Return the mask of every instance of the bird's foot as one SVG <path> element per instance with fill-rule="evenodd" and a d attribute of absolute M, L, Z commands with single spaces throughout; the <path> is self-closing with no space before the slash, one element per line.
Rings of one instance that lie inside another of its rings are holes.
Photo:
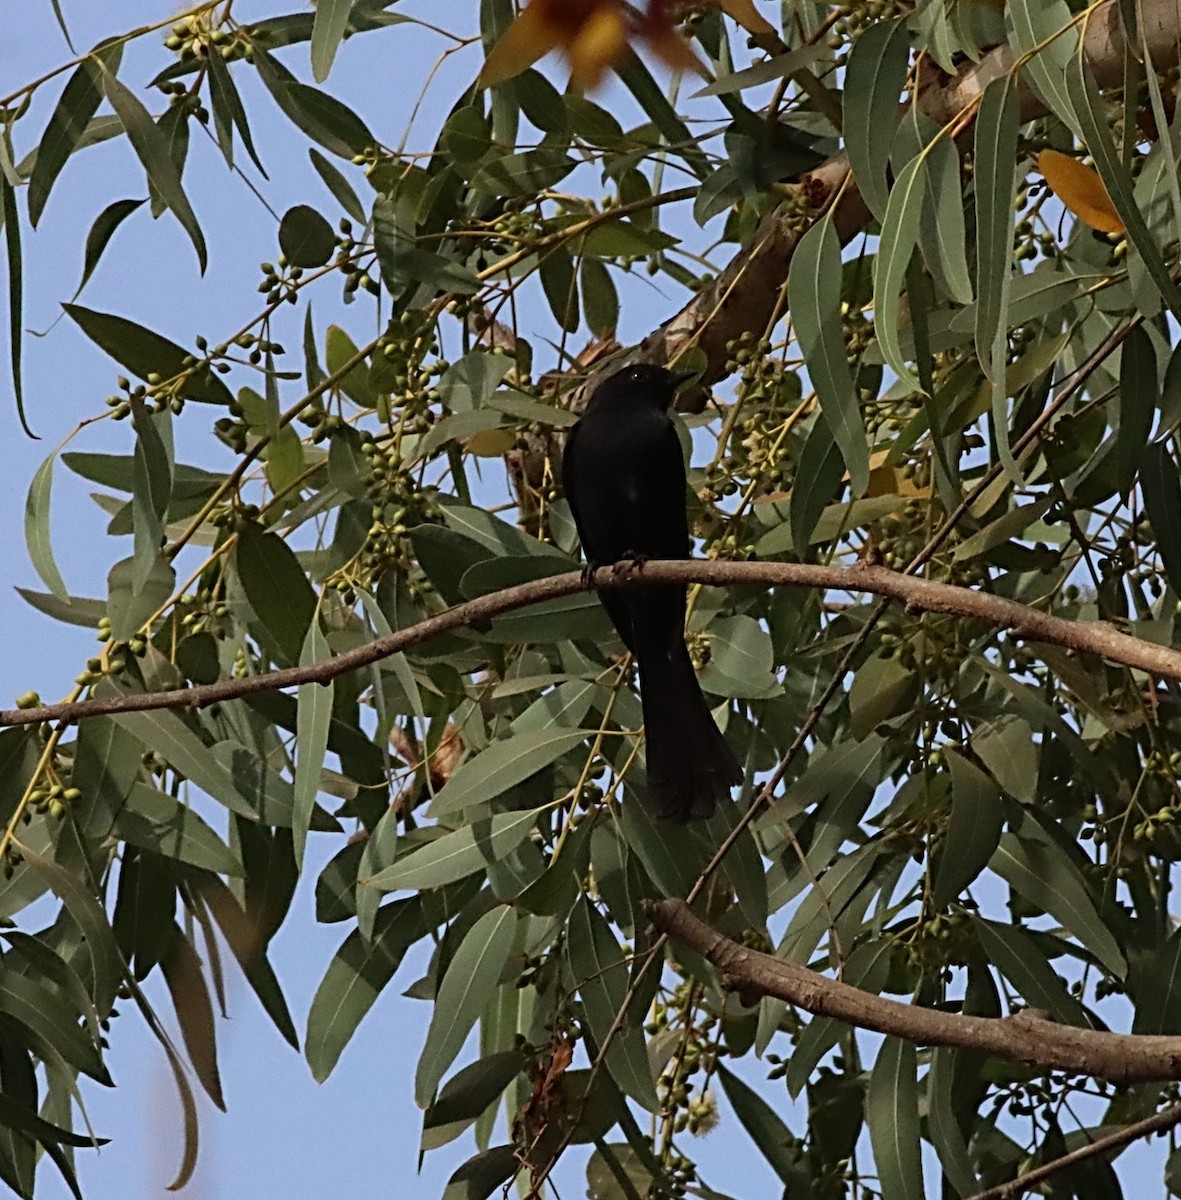
<path fill-rule="evenodd" d="M 593 588 L 594 584 L 594 576 L 596 571 L 601 568 L 604 564 L 593 560 L 588 560 L 581 569 L 581 582 L 584 588 Z"/>
<path fill-rule="evenodd" d="M 618 562 L 614 566 L 614 573 L 623 577 L 627 577 L 642 569 L 649 560 L 648 556 L 632 550 L 623 552 Z"/>

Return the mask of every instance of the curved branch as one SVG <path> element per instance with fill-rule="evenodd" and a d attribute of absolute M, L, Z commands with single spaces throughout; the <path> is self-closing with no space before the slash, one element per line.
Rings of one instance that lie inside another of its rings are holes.
<path fill-rule="evenodd" d="M 1122 1083 L 1181 1080 L 1181 1036 L 1120 1034 L 1065 1025 L 1027 1011 L 1005 1018 L 971 1016 L 921 1007 L 881 997 L 821 975 L 803 966 L 750 949 L 726 937 L 696 917 L 682 900 L 649 901 L 646 911 L 657 928 L 703 955 L 721 971 L 725 986 L 750 997 L 774 996 L 809 1012 L 919 1044 L 965 1048 L 1019 1061 L 1045 1071 L 1056 1070 Z"/>
<path fill-rule="evenodd" d="M 1057 617 L 1007 599 L 966 588 L 912 577 L 883 567 L 859 563 L 849 567 L 791 563 L 682 560 L 649 562 L 641 566 L 629 561 L 596 569 L 589 584 L 580 572 L 568 572 L 515 586 L 463 603 L 402 630 L 378 638 L 321 662 L 192 687 L 147 693 L 130 693 L 33 708 L 0 710 L 0 727 L 37 724 L 57 720 L 72 722 L 98 715 L 170 708 L 200 708 L 249 695 L 313 682 L 323 683 L 435 637 L 465 627 L 479 627 L 494 618 L 530 604 L 556 600 L 582 591 L 657 582 L 804 587 L 851 593 L 864 592 L 903 602 L 908 612 L 936 612 L 973 619 L 1015 636 L 1098 656 L 1161 678 L 1181 681 L 1181 652 L 1124 634 L 1105 622 L 1079 622 Z"/>

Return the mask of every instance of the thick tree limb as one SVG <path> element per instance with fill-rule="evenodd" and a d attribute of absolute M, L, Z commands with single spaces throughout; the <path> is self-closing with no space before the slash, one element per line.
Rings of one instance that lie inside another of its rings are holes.
<path fill-rule="evenodd" d="M 791 563 L 683 560 L 652 562 L 639 566 L 629 562 L 597 569 L 589 586 L 580 572 L 569 572 L 512 587 L 461 604 L 418 623 L 318 663 L 190 687 L 150 693 L 127 693 L 71 703 L 0 711 L 0 727 L 29 725 L 58 720 L 73 722 L 95 715 L 173 708 L 200 708 L 253 694 L 314 682 L 323 683 L 435 637 L 465 627 L 479 626 L 502 614 L 532 604 L 558 599 L 585 590 L 658 582 L 803 587 L 850 593 L 868 593 L 904 602 L 908 612 L 937 612 L 969 618 L 1027 640 L 1063 646 L 1072 651 L 1092 654 L 1160 678 L 1181 681 L 1181 652 L 1125 634 L 1105 622 L 1073 622 L 1009 600 L 972 589 L 929 581 L 877 566 L 859 564 L 849 567 Z"/>
<path fill-rule="evenodd" d="M 1114 1033 L 1064 1025 L 1026 1011 L 1007 1018 L 976 1017 L 912 1005 L 874 995 L 791 962 L 746 947 L 722 935 L 695 916 L 682 900 L 673 899 L 649 902 L 647 912 L 658 929 L 702 954 L 721 971 L 725 986 L 748 997 L 774 996 L 817 1016 L 829 1017 L 918 1044 L 965 1048 L 1025 1063 L 1042 1070 L 1081 1074 L 1121 1084 L 1181 1079 L 1181 1037 Z"/>

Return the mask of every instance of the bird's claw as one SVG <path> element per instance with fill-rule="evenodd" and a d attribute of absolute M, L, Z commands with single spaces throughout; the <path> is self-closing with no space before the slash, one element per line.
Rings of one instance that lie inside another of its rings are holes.
<path fill-rule="evenodd" d="M 595 572 L 604 564 L 591 560 L 585 563 L 581 571 L 581 582 L 583 587 L 589 589 L 594 587 L 594 578 Z"/>
<path fill-rule="evenodd" d="M 616 575 L 626 577 L 643 568 L 649 560 L 648 556 L 635 551 L 628 550 L 624 552 L 613 568 Z"/>

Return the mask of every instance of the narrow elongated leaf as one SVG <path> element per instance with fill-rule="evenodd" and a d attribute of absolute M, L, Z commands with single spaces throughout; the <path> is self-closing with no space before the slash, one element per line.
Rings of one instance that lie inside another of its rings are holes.
<path fill-rule="evenodd" d="M 771 1168 L 785 1184 L 790 1184 L 797 1175 L 800 1152 L 798 1140 L 768 1102 L 744 1081 L 719 1063 L 717 1071 L 719 1081 L 744 1131 L 749 1135 Z"/>
<path fill-rule="evenodd" d="M 56 449 L 44 461 L 35 473 L 26 498 L 24 523 L 26 544 L 30 559 L 38 575 L 58 600 L 68 602 L 70 597 L 54 558 L 50 528 L 50 507 L 53 468 L 57 455 Z"/>
<path fill-rule="evenodd" d="M 526 729 L 504 740 L 492 743 L 488 748 L 462 764 L 438 793 L 430 806 L 429 815 L 435 818 L 451 815 L 471 805 L 491 800 L 532 776 L 584 741 L 593 732 L 554 725 L 537 729 Z"/>
<path fill-rule="evenodd" d="M 626 962 L 610 927 L 594 905 L 585 897 L 574 907 L 567 927 L 566 960 L 581 997 L 586 1021 L 596 1044 L 601 1050 L 628 991 L 629 974 Z M 626 1017 L 607 1048 L 606 1065 L 612 1077 L 621 1089 L 651 1112 L 657 1111 L 659 1107 L 644 1039 L 643 1013 L 632 1012 Z"/>
<path fill-rule="evenodd" d="M 947 1181 L 964 1200 L 978 1191 L 979 1184 L 965 1138 L 955 1114 L 952 1101 L 955 1074 L 958 1062 L 967 1057 L 966 1052 L 946 1047 L 937 1047 L 931 1053 L 931 1068 L 927 1077 L 927 1108 L 929 1133 Z"/>
<path fill-rule="evenodd" d="M 799 464 L 789 506 L 790 547 L 778 546 L 774 551 L 761 547 L 759 553 L 777 553 L 789 547 L 803 558 L 826 506 L 839 493 L 843 471 L 843 460 L 828 422 L 817 419 L 808 435 Z"/>
<path fill-rule="evenodd" d="M 869 455 L 865 431 L 842 332 L 841 319 L 841 265 L 840 246 L 829 214 L 806 233 L 797 245 L 789 270 L 789 290 L 794 327 L 825 419 L 848 470 L 854 495 L 861 496 L 869 485 Z"/>
<path fill-rule="evenodd" d="M 1181 511 L 1181 474 L 1166 440 L 1151 444 L 1145 449 L 1139 471 L 1140 485 L 1146 511 L 1156 536 L 1158 549 L 1171 585 L 1181 595 L 1181 526 L 1176 517 Z"/>
<path fill-rule="evenodd" d="M 486 1005 L 488 996 L 499 981 L 513 947 L 516 935 L 517 913 L 511 906 L 498 906 L 482 916 L 466 934 L 455 953 L 439 986 L 431 1021 L 415 1078 L 415 1098 L 420 1107 L 427 1108 L 434 1102 L 439 1083 L 461 1049 L 468 1034 Z"/>
<path fill-rule="evenodd" d="M 118 80 L 110 68 L 103 64 L 102 69 L 103 90 L 125 130 L 150 182 L 164 202 L 173 212 L 188 235 L 196 251 L 202 275 L 207 267 L 207 249 L 202 231 L 182 186 L 179 173 L 172 159 L 166 137 L 134 94 Z"/>
<path fill-rule="evenodd" d="M 366 215 L 355 192 L 342 173 L 313 146 L 308 152 L 312 164 L 331 193 L 347 214 L 360 225 L 366 224 Z"/>
<path fill-rule="evenodd" d="M 536 822 L 539 810 L 501 813 L 451 832 L 412 852 L 362 883 L 382 891 L 432 888 L 461 879 L 506 857 L 526 838 Z"/>
<path fill-rule="evenodd" d="M 1127 970 L 1127 963 L 1116 939 L 1100 917 L 1081 874 L 1065 853 L 1031 818 L 1026 818 L 1018 832 L 1003 834 L 989 865 L 999 874 L 1025 899 L 1042 911 L 1050 913 L 1118 978 L 1123 978 Z"/>
<path fill-rule="evenodd" d="M 292 826 L 294 851 L 297 864 L 302 864 L 307 835 L 310 828 L 327 748 L 335 682 L 330 680 L 327 684 L 311 683 L 300 685 L 297 696 L 297 754 L 294 779 L 293 812 Z M 320 627 L 319 619 L 313 614 L 299 658 L 300 665 L 309 666 L 331 657 L 331 651 Z"/>
<path fill-rule="evenodd" d="M 1136 325 L 1124 341 L 1121 352 L 1119 402 L 1119 422 L 1113 450 L 1113 465 L 1118 481 L 1117 492 L 1125 497 L 1132 487 L 1141 463 L 1156 412 L 1157 388 L 1157 364 L 1153 343 L 1141 325 Z"/>
<path fill-rule="evenodd" d="M 348 27 L 349 16 L 353 5 L 352 0 L 317 0 L 310 43 L 311 61 L 313 76 L 317 83 L 322 83 L 329 75 L 334 58 Z"/>
<path fill-rule="evenodd" d="M 211 95 L 217 119 L 219 137 L 224 136 L 223 152 L 232 166 L 232 127 L 236 127 L 247 151 L 255 165 L 264 178 L 268 178 L 255 148 L 246 112 L 228 66 L 219 53 L 213 53 L 208 56 Z"/>
<path fill-rule="evenodd" d="M 1027 72 L 1034 89 L 1050 110 L 1075 132 L 1079 132 L 1078 120 L 1068 94 L 1065 75 L 1069 63 L 1076 53 L 1079 39 L 1078 28 L 1066 0 L 1011 0 L 1004 7 L 1006 29 L 1014 51 L 1022 56 L 1031 56 L 1023 62 L 1023 72 Z"/>
<path fill-rule="evenodd" d="M 101 103 L 100 72 L 95 58 L 89 57 L 75 69 L 62 92 L 39 144 L 28 187 L 29 220 L 32 226 L 37 226 L 54 182 L 80 141 Z M 96 47 L 95 54 L 101 57 L 112 70 L 117 70 L 123 46 L 117 43 L 107 47 Z"/>
<path fill-rule="evenodd" d="M 175 927 L 169 950 L 161 962 L 162 971 L 172 999 L 183 1039 L 196 1075 L 215 1105 L 224 1112 L 225 1106 L 218 1066 L 213 1008 L 199 958 L 192 944 L 179 927 Z"/>
<path fill-rule="evenodd" d="M 171 766 L 175 771 L 232 811 L 252 820 L 257 820 L 257 814 L 238 790 L 230 773 L 211 753 L 209 748 L 177 713 L 165 710 L 118 713 L 111 718 Z"/>
<path fill-rule="evenodd" d="M 254 63 L 261 79 L 279 106 L 296 127 L 333 154 L 349 159 L 376 143 L 374 137 L 355 112 L 333 97 L 309 85 L 302 84 L 277 60 L 259 46 L 255 41 Z"/>
<path fill-rule="evenodd" d="M 194 810 L 146 783 L 137 782 L 133 787 L 122 810 L 116 817 L 114 831 L 117 836 L 134 845 L 216 873 L 235 875 L 245 874 L 242 863 L 210 826 Z"/>
<path fill-rule="evenodd" d="M 164 381 L 185 375 L 177 393 L 188 399 L 227 406 L 233 402 L 233 396 L 219 376 L 207 368 L 189 368 L 184 365 L 186 351 L 168 339 L 126 318 L 89 309 L 72 303 L 62 305 L 66 312 L 92 341 L 128 370 L 146 380 L 149 374 L 158 374 Z"/>
<path fill-rule="evenodd" d="M 882 1200 L 923 1200 L 923 1191 L 917 1080 L 917 1057 L 914 1045 L 899 1038 L 887 1037 L 881 1046 L 871 1074 L 866 1100 L 866 1116 Z"/>
<path fill-rule="evenodd" d="M 924 258 L 941 288 L 958 304 L 969 305 L 974 299 L 966 252 L 966 236 L 960 168 L 960 159 L 953 142 L 944 136 L 930 147 L 928 169 L 926 173 L 919 242 Z"/>
<path fill-rule="evenodd" d="M 986 774 L 958 752 L 948 749 L 945 754 L 952 781 L 952 811 L 933 889 L 933 901 L 938 907 L 947 904 L 975 879 L 992 858 L 1000 839 L 1004 818 L 1002 799 L 998 788 Z"/>
<path fill-rule="evenodd" d="M 291 666 L 297 663 L 305 646 L 316 608 L 316 599 L 306 574 L 289 545 L 276 534 L 251 526 L 240 532 L 234 560 L 244 592 L 259 622 L 259 634 L 268 651 L 281 666 Z"/>
<path fill-rule="evenodd" d="M 917 391 L 921 388 L 902 351 L 898 333 L 901 322 L 900 298 L 904 279 L 917 243 L 927 171 L 927 158 L 920 154 L 905 165 L 891 189 L 882 225 L 874 287 L 874 316 L 875 330 L 886 362 L 893 368 L 904 385 Z"/>
<path fill-rule="evenodd" d="M 1087 1027 L 1091 1025 L 1084 1008 L 1068 991 L 1066 985 L 1053 969 L 1040 947 L 1024 930 L 972 916 L 971 921 L 987 960 L 1011 983 L 1030 1006 L 1045 1010 L 1064 1023 Z"/>
<path fill-rule="evenodd" d="M 81 293 L 97 266 L 110 240 L 123 221 L 144 204 L 146 199 L 121 199 L 113 202 L 104 209 L 95 220 L 87 236 L 85 245 L 82 277 L 74 294 L 74 299 Z"/>
<path fill-rule="evenodd" d="M 367 1014 L 380 993 L 393 977 L 406 952 L 425 932 L 421 905 L 416 898 L 385 905 L 377 914 L 372 939 L 363 938 L 359 930 L 353 930 L 335 954 L 312 1002 L 305 1041 L 305 1054 L 315 1080 L 322 1082 L 328 1077 L 363 1017 Z"/>
<path fill-rule="evenodd" d="M 849 58 L 843 106 L 843 132 L 850 163 L 859 189 L 869 208 L 886 227 L 889 196 L 886 181 L 886 170 L 893 141 L 900 94 L 905 81 L 909 51 L 907 22 L 900 18 L 892 21 L 878 21 L 869 25 L 855 41 Z"/>

